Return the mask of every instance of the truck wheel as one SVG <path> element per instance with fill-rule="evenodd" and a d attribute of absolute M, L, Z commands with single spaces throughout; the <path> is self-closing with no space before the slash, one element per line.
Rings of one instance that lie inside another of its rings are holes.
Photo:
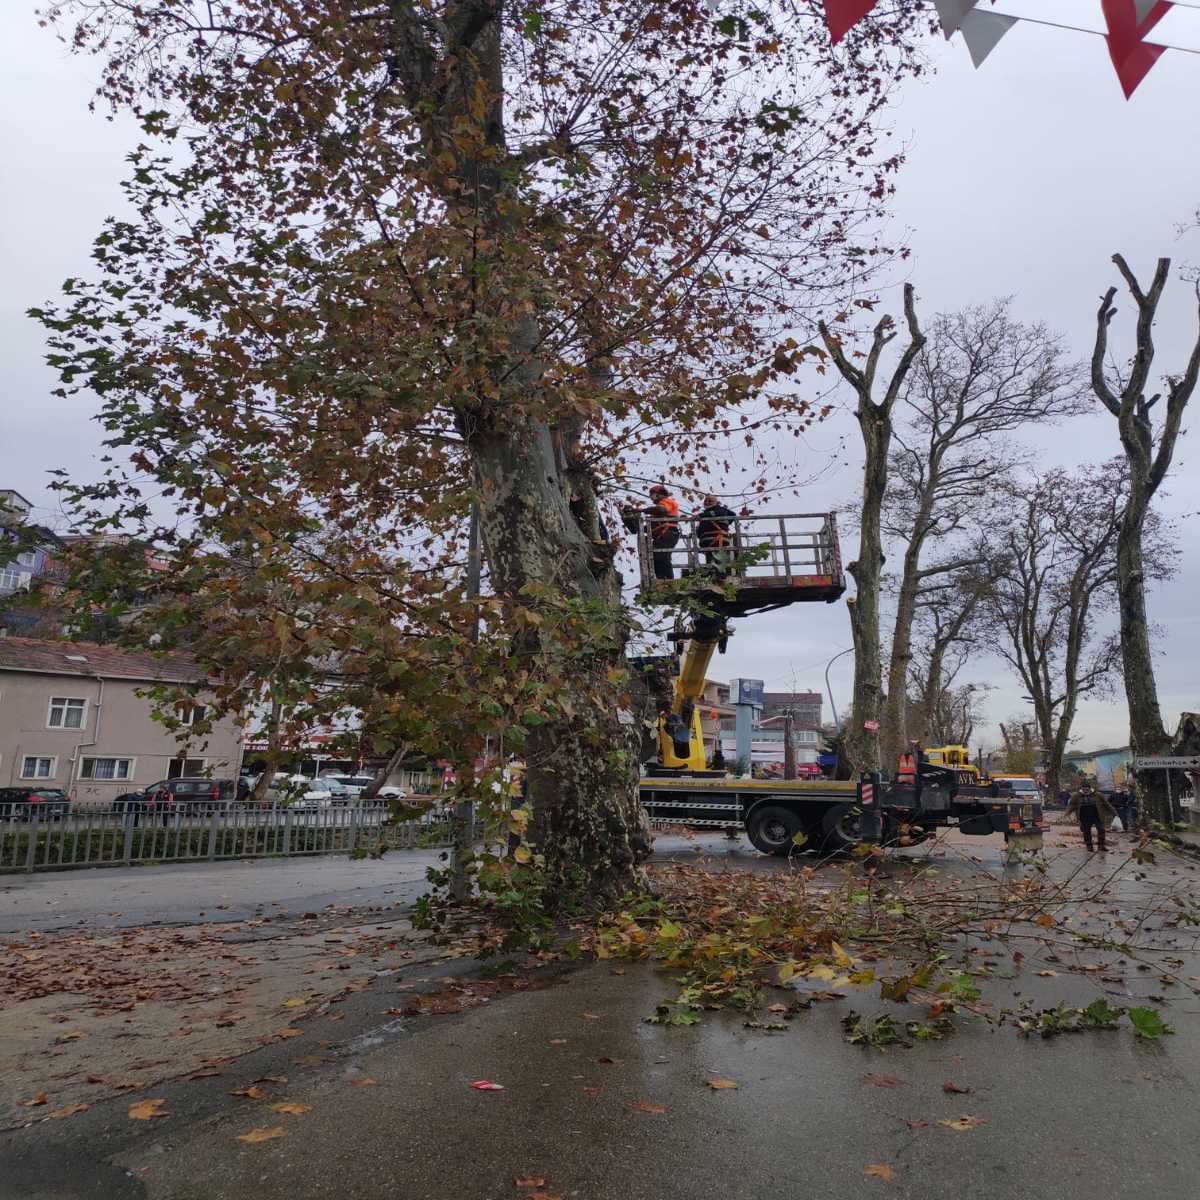
<path fill-rule="evenodd" d="M 822 819 L 823 851 L 827 853 L 848 852 L 860 844 L 862 840 L 857 806 L 853 804 L 839 804 L 829 808 Z"/>
<path fill-rule="evenodd" d="M 767 806 L 758 810 L 752 815 L 748 829 L 748 836 L 755 848 L 763 853 L 787 857 L 797 848 L 793 839 L 802 828 L 801 820 L 792 812 L 785 808 L 777 806 Z"/>

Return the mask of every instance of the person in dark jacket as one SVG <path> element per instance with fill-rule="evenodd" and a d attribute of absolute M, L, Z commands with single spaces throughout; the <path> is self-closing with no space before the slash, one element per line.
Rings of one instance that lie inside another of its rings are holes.
<path fill-rule="evenodd" d="M 737 551 L 736 514 L 713 495 L 705 495 L 704 507 L 696 516 L 696 531 L 697 541 L 708 564 L 726 565 Z"/>
<path fill-rule="evenodd" d="M 1067 808 L 1067 816 L 1076 816 L 1088 851 L 1094 851 L 1092 831 L 1097 829 L 1100 851 L 1106 851 L 1105 829 L 1115 815 L 1115 811 L 1109 802 L 1089 783 L 1085 783 L 1074 794 Z"/>

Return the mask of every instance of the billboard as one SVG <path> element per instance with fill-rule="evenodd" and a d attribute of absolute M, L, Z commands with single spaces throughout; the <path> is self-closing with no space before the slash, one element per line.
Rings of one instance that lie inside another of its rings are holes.
<path fill-rule="evenodd" d="M 735 704 L 748 705 L 761 708 L 763 705 L 764 681 L 760 679 L 736 679 L 731 681 L 731 699 Z"/>

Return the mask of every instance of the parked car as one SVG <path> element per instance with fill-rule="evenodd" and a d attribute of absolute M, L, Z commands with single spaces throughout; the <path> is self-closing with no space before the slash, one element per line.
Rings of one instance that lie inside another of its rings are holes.
<path fill-rule="evenodd" d="M 349 799 L 358 799 L 362 793 L 373 781 L 373 777 L 365 775 L 352 775 L 333 773 L 323 773 L 318 782 L 338 783 L 344 789 Z"/>
<path fill-rule="evenodd" d="M 382 799 L 394 799 L 402 801 L 406 800 L 408 796 L 406 789 L 396 786 L 389 786 L 381 788 L 378 795 Z"/>
<path fill-rule="evenodd" d="M 113 811 L 124 812 L 134 808 L 137 812 L 169 814 L 174 812 L 203 813 L 229 808 L 237 796 L 237 781 L 230 779 L 212 779 L 204 777 L 182 777 L 156 782 L 139 792 L 125 793 L 115 798 L 112 803 Z"/>
<path fill-rule="evenodd" d="M 57 819 L 69 816 L 71 803 L 66 793 L 59 789 L 27 786 L 0 787 L 0 817 L 25 819 Z"/>
<path fill-rule="evenodd" d="M 292 808 L 304 810 L 319 810 L 349 803 L 349 795 L 341 785 L 325 779 L 310 781 L 308 785 L 291 803 Z"/>

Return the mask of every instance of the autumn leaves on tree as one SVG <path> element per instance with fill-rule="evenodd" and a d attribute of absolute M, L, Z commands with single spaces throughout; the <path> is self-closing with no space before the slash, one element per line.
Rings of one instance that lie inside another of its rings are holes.
<path fill-rule="evenodd" d="M 117 457 L 105 482 L 74 494 L 98 527 L 121 528 L 170 557 L 172 571 L 140 580 L 150 603 L 126 635 L 186 645 L 220 677 L 219 706 L 248 712 L 275 697 L 300 724 L 364 702 L 378 753 L 404 744 L 472 765 L 486 744 L 526 759 L 531 841 L 549 878 L 604 896 L 635 886 L 648 844 L 636 798 L 637 756 L 624 724 L 626 621 L 605 511 L 646 444 L 682 478 L 699 472 L 705 451 L 693 428 L 727 439 L 755 406 L 798 427 L 812 417 L 788 384 L 803 349 L 793 336 L 817 312 L 859 288 L 888 254 L 872 237 L 899 159 L 879 145 L 873 126 L 894 80 L 915 69 L 908 39 L 914 13 L 881 18 L 870 37 L 835 57 L 807 5 L 782 4 L 725 16 L 699 0 L 550 3 L 250 0 L 231 6 L 169 4 L 140 9 L 104 0 L 56 5 L 51 15 L 75 47 L 101 57 L 100 101 L 135 115 L 144 129 L 126 186 L 130 215 L 110 220 L 96 241 L 94 279 L 67 281 L 63 303 L 40 311 L 65 388 L 98 391 Z M 462 586 L 465 513 L 478 501 L 487 570 L 479 600 Z M 83 562 L 77 582 L 86 601 L 102 601 Z M 494 778 L 459 774 L 486 799 Z"/>

